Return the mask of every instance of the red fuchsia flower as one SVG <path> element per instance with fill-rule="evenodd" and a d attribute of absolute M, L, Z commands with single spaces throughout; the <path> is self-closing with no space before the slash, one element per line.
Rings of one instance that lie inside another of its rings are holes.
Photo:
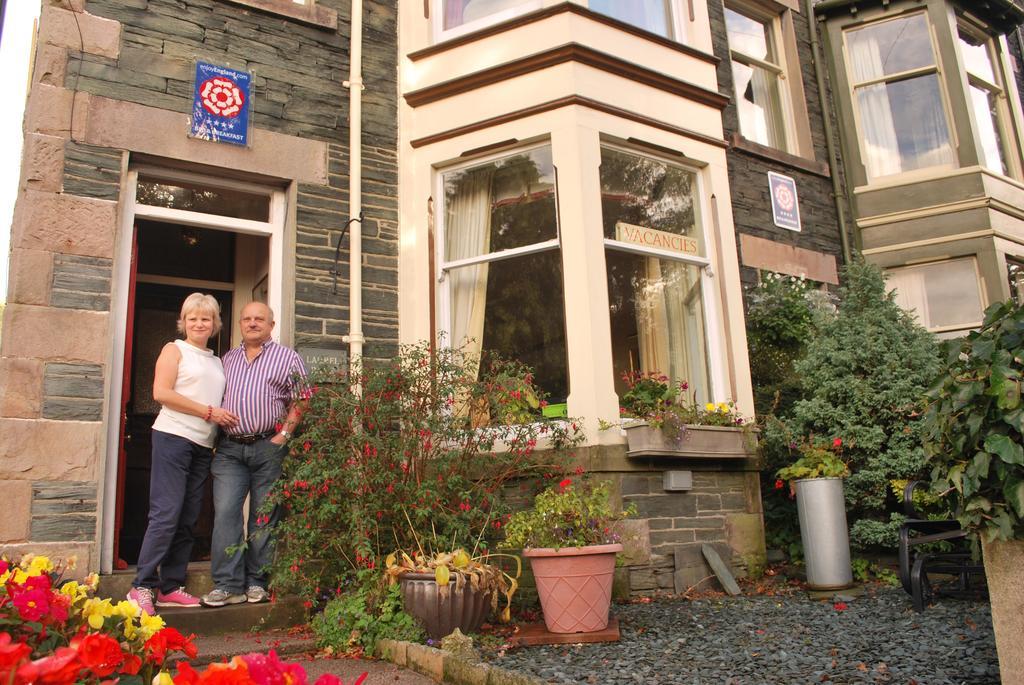
<path fill-rule="evenodd" d="M 774 484 L 774 488 L 777 490 L 783 489 L 784 485 L 784 481 L 781 479 L 777 479 Z"/>
<path fill-rule="evenodd" d="M 566 478 L 559 483 L 559 488 L 563 491 L 571 485 L 572 481 L 571 479 L 567 478 Z"/>
<path fill-rule="evenodd" d="M 11 681 L 11 675 L 31 654 L 31 649 L 27 644 L 20 642 L 13 642 L 11 637 L 6 631 L 0 634 L 0 682 L 6 683 Z"/>
<path fill-rule="evenodd" d="M 839 601 L 840 602 L 835 602 L 833 606 L 836 611 L 844 611 L 849 607 L 845 602 Z"/>
<path fill-rule="evenodd" d="M 77 651 L 69 647 L 60 647 L 51 655 L 23 665 L 18 669 L 15 682 L 33 683 L 37 685 L 64 685 L 76 682 L 82 668 Z"/>
<path fill-rule="evenodd" d="M 100 633 L 91 633 L 71 641 L 71 647 L 77 650 L 81 663 L 97 677 L 102 678 L 113 674 L 124 661 L 124 654 L 118 641 L 108 635 Z"/>
<path fill-rule="evenodd" d="M 583 466 L 582 465 L 578 465 L 574 471 L 575 475 L 581 475 L 583 474 L 585 470 Z"/>
<path fill-rule="evenodd" d="M 834 448 L 838 448 L 842 446 L 842 439 L 837 437 L 833 441 L 833 446 Z"/>
<path fill-rule="evenodd" d="M 312 445 L 311 441 L 307 440 L 303 442 L 303 450 L 306 452 L 310 451 Z"/>

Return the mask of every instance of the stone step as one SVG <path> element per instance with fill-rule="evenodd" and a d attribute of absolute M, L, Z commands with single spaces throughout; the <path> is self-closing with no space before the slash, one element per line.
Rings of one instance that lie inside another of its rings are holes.
<path fill-rule="evenodd" d="M 298 597 L 279 597 L 273 602 L 255 604 L 247 603 L 215 608 L 200 607 L 194 608 L 180 608 L 158 607 L 157 611 L 167 624 L 186 634 L 194 633 L 200 636 L 220 635 L 225 633 L 284 628 L 306 624 L 306 610 Z M 135 573 L 133 568 L 100 576 L 96 597 L 108 597 L 116 601 L 126 598 L 131 588 Z M 213 585 L 209 562 L 197 562 L 189 565 L 186 581 L 186 591 L 198 597 L 210 591 Z"/>
<path fill-rule="evenodd" d="M 266 653 L 272 649 L 283 659 L 296 655 L 311 654 L 316 652 L 315 638 L 309 630 L 283 629 L 274 629 L 255 633 L 247 630 L 240 632 L 228 632 L 216 635 L 197 636 L 195 643 L 198 650 L 197 658 L 189 662 L 197 668 L 210 663 L 229 661 L 233 656 L 254 652 Z M 170 659 L 171 663 L 184 659 L 184 655 L 176 654 Z"/>
<path fill-rule="evenodd" d="M 306 624 L 306 612 L 302 602 L 298 597 L 278 597 L 275 601 L 256 604 L 246 603 L 214 608 L 201 607 L 193 608 L 158 608 L 159 615 L 164 619 L 167 625 L 174 627 L 186 635 L 193 633 L 200 636 L 208 636 L 234 632 L 255 631 L 293 627 Z"/>
<path fill-rule="evenodd" d="M 133 580 L 136 572 L 134 567 L 128 569 L 115 571 L 110 574 L 100 575 L 96 597 L 109 597 L 116 600 L 124 599 L 131 589 Z M 213 589 L 213 585 L 210 562 L 192 562 L 189 566 L 186 578 L 186 590 L 196 596 L 200 596 Z"/>

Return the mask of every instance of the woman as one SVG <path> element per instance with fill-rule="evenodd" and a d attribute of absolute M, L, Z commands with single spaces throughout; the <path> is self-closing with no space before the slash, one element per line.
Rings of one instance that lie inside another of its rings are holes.
<path fill-rule="evenodd" d="M 220 306 L 213 296 L 196 292 L 185 298 L 177 324 L 185 338 L 165 345 L 156 363 L 153 390 L 154 399 L 163 406 L 153 425 L 149 522 L 138 558 L 137 573 L 127 599 L 134 600 L 145 613 L 152 615 L 156 606 L 198 606 L 199 600 L 185 591 L 185 576 L 193 544 L 193 528 L 199 515 L 204 486 L 209 475 L 218 425 L 227 428 L 237 425 L 238 417 L 220 407 L 225 385 L 221 362 L 206 345 L 221 328 Z"/>

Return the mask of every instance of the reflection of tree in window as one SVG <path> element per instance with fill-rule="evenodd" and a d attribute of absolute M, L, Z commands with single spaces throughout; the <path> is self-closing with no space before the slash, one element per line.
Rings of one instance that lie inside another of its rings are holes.
<path fill-rule="evenodd" d="M 521 361 L 534 368 L 538 385 L 552 395 L 552 401 L 563 401 L 568 393 L 561 258 L 557 245 L 529 254 L 450 269 L 451 314 L 450 331 L 453 344 L 474 345 L 483 356 L 493 353 Z M 550 148 L 542 148 L 445 174 L 445 258 L 449 261 L 499 253 L 552 240 L 557 237 L 554 177 Z"/>
<path fill-rule="evenodd" d="M 1011 298 L 1017 305 L 1024 305 L 1024 261 L 1006 258 L 1007 272 Z"/>
<path fill-rule="evenodd" d="M 259 221 L 269 221 L 269 196 L 220 188 L 214 189 L 186 183 L 167 183 L 150 179 L 140 178 L 136 193 L 136 201 L 140 204 Z"/>
<path fill-rule="evenodd" d="M 695 181 L 691 173 L 656 160 L 605 148 L 602 152 L 602 161 L 600 170 L 605 237 L 614 239 L 616 222 L 629 223 L 681 235 L 698 236 L 694 205 Z"/>

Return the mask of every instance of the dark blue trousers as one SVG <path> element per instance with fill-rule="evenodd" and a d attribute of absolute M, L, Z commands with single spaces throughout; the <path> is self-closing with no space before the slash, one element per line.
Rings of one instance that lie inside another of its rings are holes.
<path fill-rule="evenodd" d="M 166 593 L 185 585 L 186 573 L 194 541 L 193 530 L 200 512 L 204 486 L 210 474 L 212 450 L 175 435 L 153 430 L 149 512 L 148 525 L 140 552 L 133 586 L 146 587 Z"/>

